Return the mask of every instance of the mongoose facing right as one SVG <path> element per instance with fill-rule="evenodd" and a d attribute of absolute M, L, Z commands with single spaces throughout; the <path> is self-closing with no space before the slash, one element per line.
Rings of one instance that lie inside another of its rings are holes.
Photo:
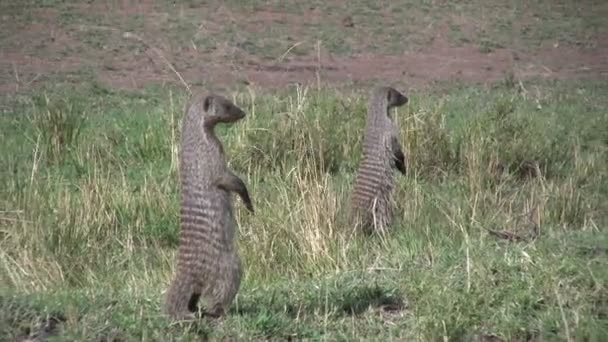
<path fill-rule="evenodd" d="M 243 118 L 245 114 L 242 110 L 227 99 L 218 95 L 210 94 L 200 96 L 192 101 L 183 120 L 180 157 L 181 199 L 181 227 L 176 274 L 167 292 L 163 309 L 164 313 L 175 319 L 194 318 L 201 296 L 205 303 L 205 314 L 214 317 L 222 316 L 227 310 L 239 289 L 242 271 L 241 264 L 234 242 L 236 223 L 234 218 L 231 192 L 236 192 L 241 198 L 249 211 L 254 211 L 245 183 L 227 168 L 223 148 L 214 131 L 217 123 L 233 123 Z"/>
<path fill-rule="evenodd" d="M 363 144 L 363 157 L 355 181 L 351 198 L 351 222 L 355 224 L 356 228 L 368 233 L 374 231 L 385 232 L 392 220 L 392 192 L 394 187 L 393 172 L 395 168 L 405 175 L 406 171 L 405 158 L 398 137 L 398 130 L 391 117 L 391 109 L 405 104 L 409 101 L 407 97 L 392 87 L 382 86 L 373 89 L 368 104 L 366 127 Z"/>

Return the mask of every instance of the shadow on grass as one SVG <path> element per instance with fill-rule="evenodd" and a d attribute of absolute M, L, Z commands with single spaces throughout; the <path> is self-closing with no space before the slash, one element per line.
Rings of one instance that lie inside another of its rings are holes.
<path fill-rule="evenodd" d="M 401 295 L 393 288 L 376 284 L 352 284 L 347 281 L 337 283 L 324 289 L 318 287 L 308 286 L 298 291 L 291 288 L 281 288 L 263 293 L 255 293 L 251 296 L 247 296 L 239 300 L 238 305 L 233 306 L 231 313 L 245 316 L 254 315 L 271 311 L 284 314 L 291 318 L 295 318 L 310 315 L 329 315 L 333 317 L 361 315 L 370 309 L 380 309 L 386 312 L 402 311 L 407 307 Z"/>
<path fill-rule="evenodd" d="M 296 284 L 288 283 L 275 285 L 270 288 L 251 291 L 243 291 L 229 313 L 230 319 L 241 322 L 252 335 L 267 338 L 281 336 L 287 340 L 323 338 L 323 332 L 318 329 L 319 319 L 335 321 L 345 317 L 363 316 L 370 312 L 379 312 L 389 314 L 401 311 L 407 308 L 402 297 L 394 287 L 361 277 L 350 276 L 342 277 L 334 281 L 313 281 Z"/>

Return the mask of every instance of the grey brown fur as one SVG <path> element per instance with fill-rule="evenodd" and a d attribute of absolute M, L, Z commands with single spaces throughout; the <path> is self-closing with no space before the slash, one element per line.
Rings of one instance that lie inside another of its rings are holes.
<path fill-rule="evenodd" d="M 214 131 L 216 123 L 233 123 L 243 118 L 246 114 L 230 101 L 219 95 L 201 95 L 188 106 L 182 126 L 182 135 L 180 155 L 181 202 L 181 227 L 176 274 L 167 292 L 163 309 L 164 313 L 175 319 L 195 318 L 194 313 L 198 311 L 198 302 L 201 297 L 206 305 L 205 314 L 214 317 L 221 316 L 227 311 L 239 288 L 242 273 L 241 264 L 234 241 L 235 237 L 236 223 L 233 212 L 232 192 L 239 194 L 250 213 L 254 211 L 245 183 L 227 168 L 223 148 Z"/>
<path fill-rule="evenodd" d="M 374 231 L 385 232 L 392 220 L 392 193 L 394 186 L 393 173 L 395 168 L 404 175 L 406 171 L 405 158 L 398 137 L 398 130 L 391 117 L 391 109 L 408 103 L 407 97 L 391 87 L 376 87 L 372 92 L 368 105 L 366 127 L 363 144 L 363 157 L 355 181 L 353 191 L 351 195 L 351 222 L 356 225 L 356 228 L 368 233 Z"/>

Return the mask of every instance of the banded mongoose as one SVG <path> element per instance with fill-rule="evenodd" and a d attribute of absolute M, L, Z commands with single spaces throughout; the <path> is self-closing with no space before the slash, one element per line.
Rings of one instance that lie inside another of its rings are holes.
<path fill-rule="evenodd" d="M 236 122 L 245 116 L 244 111 L 222 96 L 212 94 L 200 96 L 189 104 L 182 126 L 182 132 L 180 156 L 181 203 L 180 223 L 181 227 L 176 274 L 167 292 L 163 312 L 174 319 L 186 319 L 195 318 L 200 297 L 206 303 L 204 314 L 213 317 L 218 317 L 226 313 L 239 288 L 242 273 L 241 264 L 234 241 L 235 237 L 236 223 L 233 212 L 232 192 L 239 194 L 249 212 L 255 212 L 245 183 L 227 168 L 223 148 L 214 131 L 216 124 Z"/>
<path fill-rule="evenodd" d="M 398 139 L 398 130 L 391 117 L 391 109 L 408 103 L 408 98 L 393 88 L 384 86 L 373 88 L 368 105 L 366 127 L 363 144 L 363 157 L 357 173 L 351 198 L 351 222 L 355 224 L 356 228 L 368 233 L 375 231 L 380 232 L 385 232 L 392 220 L 392 192 L 394 187 L 393 172 L 395 168 L 405 175 L 406 171 L 406 165 L 404 155 Z"/>

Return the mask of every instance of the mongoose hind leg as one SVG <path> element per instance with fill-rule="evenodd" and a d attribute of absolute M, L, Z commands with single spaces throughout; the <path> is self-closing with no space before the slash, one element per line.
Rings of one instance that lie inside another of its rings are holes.
<path fill-rule="evenodd" d="M 360 232 L 366 235 L 373 232 L 373 222 L 367 217 L 368 215 L 358 208 L 353 208 L 351 215 L 350 223 L 353 227 L 354 232 Z"/>
<path fill-rule="evenodd" d="M 373 210 L 374 215 L 373 220 L 373 230 L 378 233 L 382 235 L 387 233 L 389 224 L 390 226 L 392 212 L 389 204 L 386 198 L 379 198 Z"/>
<path fill-rule="evenodd" d="M 385 233 L 389 224 L 390 210 L 384 198 L 381 196 L 373 199 L 371 203 L 361 205 L 353 208 L 351 223 L 354 227 L 355 231 L 359 231 L 365 235 L 370 235 L 376 233 Z"/>
<path fill-rule="evenodd" d="M 163 307 L 164 314 L 176 320 L 186 320 L 195 318 L 195 312 L 198 311 L 197 304 L 200 297 L 200 291 L 197 290 L 193 280 L 191 277 L 178 276 L 173 281 L 167 293 Z"/>
<path fill-rule="evenodd" d="M 242 275 L 242 267 L 240 259 L 236 251 L 232 251 L 222 258 L 223 259 L 221 263 L 217 281 L 214 287 L 209 290 L 208 298 L 207 302 L 208 306 L 204 314 L 205 316 L 216 317 L 222 316 L 226 314 L 239 289 Z"/>

